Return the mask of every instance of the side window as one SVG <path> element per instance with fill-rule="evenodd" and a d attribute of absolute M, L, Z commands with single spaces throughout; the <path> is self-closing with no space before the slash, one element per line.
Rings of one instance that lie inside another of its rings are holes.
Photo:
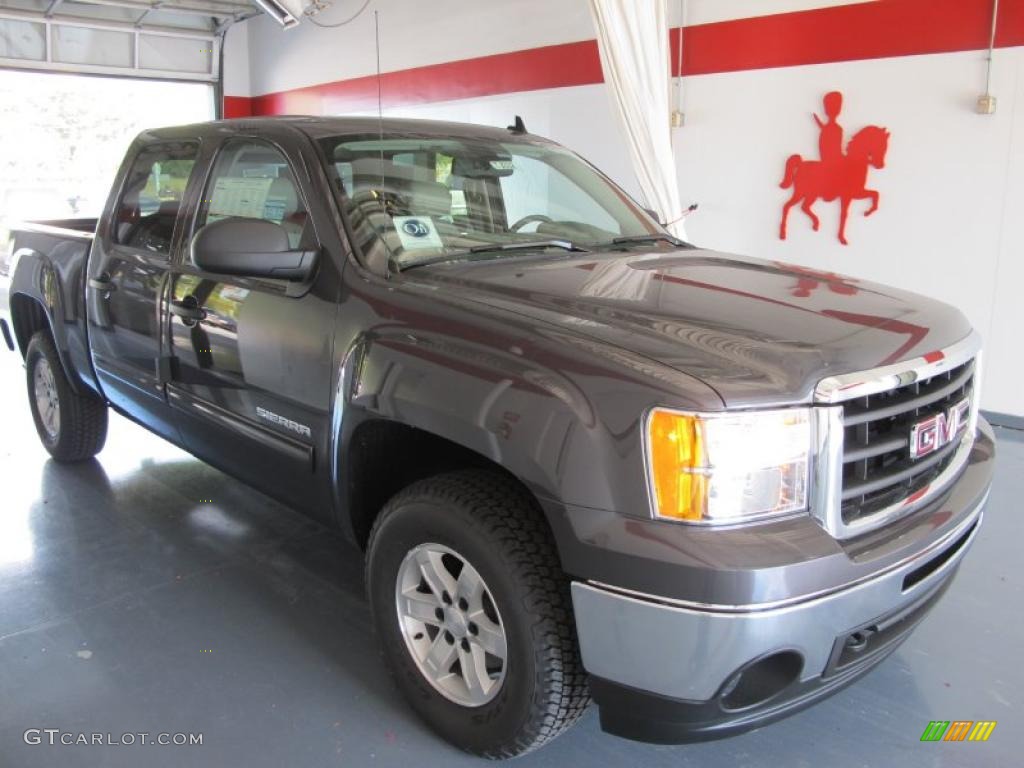
<path fill-rule="evenodd" d="M 181 201 L 198 152 L 198 144 L 194 142 L 180 142 L 147 146 L 137 155 L 128 173 L 116 211 L 111 236 L 116 243 L 168 256 Z"/>
<path fill-rule="evenodd" d="M 196 230 L 209 223 L 229 217 L 240 217 L 262 219 L 281 225 L 286 231 L 292 248 L 297 248 L 312 236 L 308 212 L 303 202 L 293 173 L 286 159 L 280 151 L 271 145 L 257 140 L 243 139 L 228 143 L 218 157 L 207 185 L 195 225 Z"/>
<path fill-rule="evenodd" d="M 351 162 L 340 161 L 335 163 L 335 168 L 342 185 L 344 191 L 347 196 L 353 195 L 353 166 Z"/>

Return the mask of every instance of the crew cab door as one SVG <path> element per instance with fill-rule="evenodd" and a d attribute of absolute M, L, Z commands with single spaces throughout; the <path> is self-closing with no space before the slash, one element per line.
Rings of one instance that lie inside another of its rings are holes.
<path fill-rule="evenodd" d="M 139 140 L 129 151 L 120 189 L 104 211 L 89 257 L 86 293 L 92 361 L 104 393 L 115 407 L 174 442 L 181 442 L 165 398 L 161 374 L 162 342 L 165 326 L 163 312 L 172 253 L 182 234 L 179 212 L 199 151 L 199 141 Z"/>
<path fill-rule="evenodd" d="M 337 306 L 338 282 L 332 261 L 322 253 L 315 275 L 307 282 L 218 274 L 198 268 L 190 259 L 187 241 L 205 225 L 228 217 L 263 219 L 284 227 L 292 248 L 319 250 L 321 245 L 307 201 L 310 197 L 308 174 L 300 156 L 291 156 L 279 145 L 253 136 L 228 139 L 219 149 L 197 205 L 196 216 L 171 279 L 169 310 L 171 369 L 166 392 L 189 451 L 296 507 L 324 509 L 329 473 L 327 461 L 333 330 Z"/>

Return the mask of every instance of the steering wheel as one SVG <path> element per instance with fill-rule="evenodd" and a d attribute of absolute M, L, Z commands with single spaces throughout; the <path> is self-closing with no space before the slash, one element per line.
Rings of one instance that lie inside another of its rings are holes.
<path fill-rule="evenodd" d="M 511 232 L 517 232 L 526 225 L 533 222 L 548 223 L 553 223 L 553 219 L 548 216 L 541 214 L 531 214 L 522 218 L 517 221 L 509 228 Z"/>

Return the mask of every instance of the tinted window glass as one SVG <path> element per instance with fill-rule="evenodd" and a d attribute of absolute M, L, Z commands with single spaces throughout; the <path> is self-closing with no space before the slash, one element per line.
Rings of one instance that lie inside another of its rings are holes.
<path fill-rule="evenodd" d="M 182 198 L 198 152 L 198 144 L 184 142 L 155 145 L 143 149 L 133 163 L 126 179 L 123 193 L 117 208 L 112 234 L 113 242 L 169 256 L 175 226 Z"/>
<path fill-rule="evenodd" d="M 530 216 L 547 218 L 555 221 L 584 222 L 597 227 L 603 233 L 622 234 L 622 225 L 586 191 L 557 168 L 541 159 L 527 156 L 515 156 L 512 161 L 513 174 L 499 178 L 508 221 L 514 223 Z M 523 231 L 532 231 L 538 224 L 531 227 L 524 226 Z"/>
<path fill-rule="evenodd" d="M 298 248 L 309 226 L 309 216 L 298 190 L 294 175 L 285 157 L 274 147 L 266 143 L 250 140 L 241 140 L 228 144 L 218 157 L 203 198 L 196 224 L 196 230 L 208 223 L 230 217 L 256 218 L 279 224 L 286 230 L 292 248 Z"/>
<path fill-rule="evenodd" d="M 556 239 L 587 248 L 611 245 L 619 236 L 641 236 L 657 231 L 649 218 L 618 189 L 574 154 L 555 145 L 530 141 L 435 137 L 410 135 L 332 137 L 321 141 L 335 178 L 344 193 L 346 208 L 367 263 L 386 259 L 399 267 L 442 256 L 465 257 L 489 248 L 488 259 L 502 257 L 501 247 L 520 246 Z M 507 250 L 510 258 L 522 251 Z"/>

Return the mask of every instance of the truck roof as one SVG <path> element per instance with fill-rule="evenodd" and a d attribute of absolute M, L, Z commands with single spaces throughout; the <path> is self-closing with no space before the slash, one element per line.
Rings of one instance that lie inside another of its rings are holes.
<path fill-rule="evenodd" d="M 213 133 L 222 133 L 226 130 L 242 132 L 263 128 L 287 126 L 302 132 L 315 139 L 330 136 L 349 134 L 355 135 L 382 132 L 386 135 L 413 133 L 430 137 L 482 138 L 494 140 L 508 140 L 513 136 L 521 140 L 544 140 L 539 137 L 527 134 L 513 134 L 508 128 L 475 124 L 410 118 L 380 118 L 369 116 L 315 116 L 288 115 L 284 116 L 238 118 L 147 130 L 145 135 L 160 139 L 176 139 Z"/>

